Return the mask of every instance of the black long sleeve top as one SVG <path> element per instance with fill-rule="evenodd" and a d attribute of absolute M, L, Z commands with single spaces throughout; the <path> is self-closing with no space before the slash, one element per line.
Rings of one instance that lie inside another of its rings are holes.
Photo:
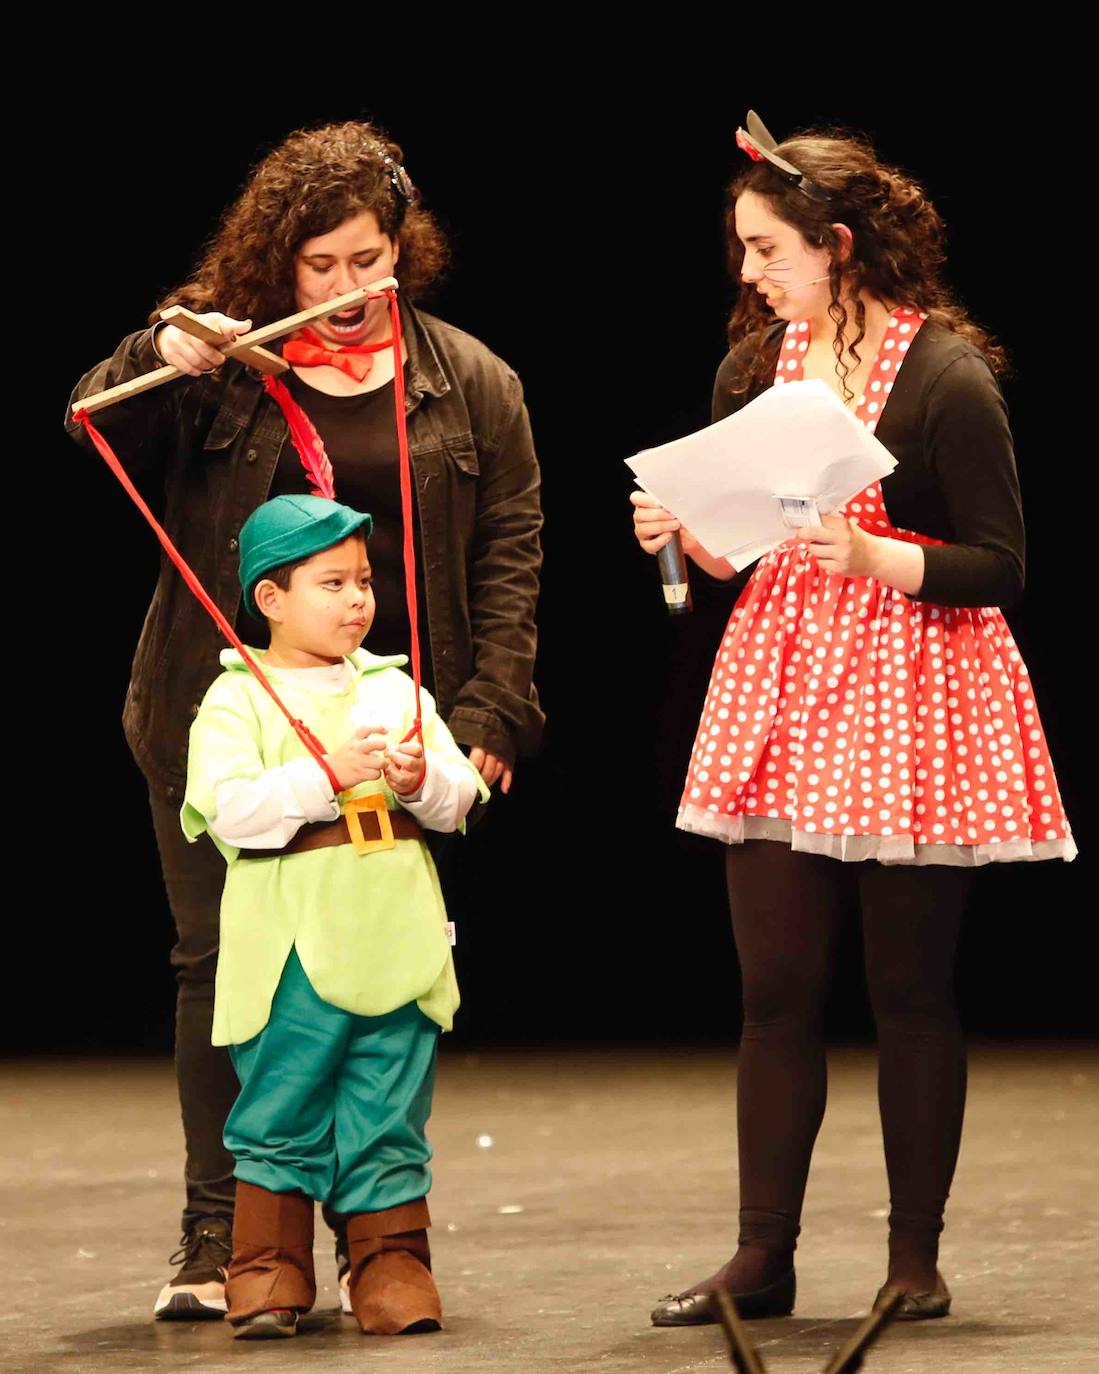
<path fill-rule="evenodd" d="M 891 525 L 945 541 L 946 546 L 924 545 L 925 577 L 914 599 L 952 606 L 1002 606 L 1015 600 L 1023 589 L 1025 548 L 1021 502 L 1006 403 L 984 354 L 960 336 L 929 321 L 924 323 L 907 353 L 874 433 L 897 460 L 897 468 L 881 482 L 884 501 Z M 713 420 L 726 418 L 767 388 L 758 384 L 739 394 L 731 390 L 747 359 L 742 347 L 728 354 L 718 370 L 713 397 Z M 765 334 L 763 347 L 777 358 L 786 326 L 780 321 Z"/>

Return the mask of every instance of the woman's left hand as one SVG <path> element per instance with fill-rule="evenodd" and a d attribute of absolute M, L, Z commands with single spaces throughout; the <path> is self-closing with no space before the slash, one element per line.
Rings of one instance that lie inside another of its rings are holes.
<path fill-rule="evenodd" d="M 860 528 L 856 520 L 833 514 L 822 516 L 822 526 L 810 526 L 799 531 L 798 538 L 805 543 L 823 571 L 845 577 L 873 576 L 878 539 Z"/>
<path fill-rule="evenodd" d="M 478 747 L 471 747 L 469 755 L 470 761 L 479 772 L 487 786 L 492 787 L 499 779 L 501 786 L 501 792 L 505 794 L 509 792 L 513 776 L 513 770 L 507 766 L 496 756 Z"/>

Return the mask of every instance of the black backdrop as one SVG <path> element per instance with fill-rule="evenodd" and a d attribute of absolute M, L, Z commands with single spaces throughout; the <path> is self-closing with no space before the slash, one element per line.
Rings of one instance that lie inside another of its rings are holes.
<path fill-rule="evenodd" d="M 155 117 L 139 95 L 87 89 L 73 103 L 79 123 L 56 136 L 59 275 L 81 290 L 57 293 L 50 370 L 57 382 L 36 407 L 33 444 L 59 482 L 75 541 L 51 548 L 63 655 L 53 656 L 25 726 L 49 746 L 48 790 L 68 797 L 56 810 L 43 800 L 46 867 L 30 935 L 49 999 L 14 1032 L 13 1047 L 34 1052 L 160 1051 L 170 1046 L 173 990 L 167 959 L 172 937 L 141 782 L 118 726 L 129 663 L 156 572 L 154 540 L 99 461 L 70 445 L 59 425 L 70 384 L 142 322 L 158 295 L 182 277 L 251 163 L 295 126 L 372 116 L 405 146 L 408 169 L 452 235 L 454 267 L 430 308 L 478 336 L 516 368 L 524 381 L 544 476 L 545 556 L 538 679 L 549 720 L 542 756 L 519 764 L 514 792 L 461 848 L 451 886 L 464 1003 L 454 1040 L 469 1043 L 730 1039 L 740 1006 L 717 844 L 678 835 L 671 827 L 681 774 L 727 605 L 704 602 L 686 623 L 666 619 L 653 563 L 638 551 L 630 530 L 624 457 L 704 424 L 729 304 L 722 231 L 724 186 L 740 162 L 731 133 L 753 102 L 778 134 L 823 121 L 865 129 L 883 154 L 921 177 L 950 226 L 950 276 L 970 310 L 1008 344 L 1015 372 L 1007 383 L 1028 517 L 1029 577 L 1025 601 L 1008 614 L 1031 667 L 1071 818 L 1083 830 L 1083 600 L 1068 556 L 1080 529 L 1057 469 L 1083 442 L 1054 435 L 1053 409 L 1066 335 L 1050 326 L 1051 298 L 1030 256 L 1055 226 L 1029 228 L 1016 189 L 1021 153 L 1010 139 L 986 144 L 976 165 L 956 138 L 959 107 L 777 97 L 746 86 L 677 103 L 653 95 L 487 83 L 394 93 L 341 81 L 331 96 L 233 101 L 232 119 Z M 996 866 L 985 871 L 964 940 L 959 979 L 967 1024 L 979 1034 L 1082 1034 L 1096 1028 L 1084 947 L 1086 857 L 1074 864 Z M 832 1027 L 840 1035 L 868 1033 L 854 919 L 836 985 Z M 40 634 L 33 612 L 16 633 Z M 983 95 L 961 117 L 983 118 Z M 1003 108 L 1003 128 L 1024 112 Z"/>

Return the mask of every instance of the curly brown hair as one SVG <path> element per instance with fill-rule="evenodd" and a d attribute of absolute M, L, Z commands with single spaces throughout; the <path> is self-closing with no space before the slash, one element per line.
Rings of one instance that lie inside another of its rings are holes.
<path fill-rule="evenodd" d="M 257 164 L 237 201 L 228 208 L 190 279 L 170 293 L 149 318 L 152 323 L 166 306 L 180 304 L 197 312 L 216 310 L 261 326 L 295 311 L 294 257 L 303 241 L 329 232 L 364 210 L 373 211 L 384 234 L 400 237 L 400 254 L 396 272 L 404 296 L 416 300 L 436 280 L 448 261 L 448 244 L 436 220 L 413 199 L 411 205 L 394 189 L 392 173 L 403 161 L 402 149 L 377 127 L 366 122 L 345 122 L 294 132 Z"/>
<path fill-rule="evenodd" d="M 995 372 L 1006 371 L 1007 357 L 997 342 L 967 314 L 942 279 L 944 224 L 921 185 L 898 169 L 881 162 L 867 140 L 843 130 L 813 130 L 791 137 L 778 145 L 776 152 L 829 195 L 827 200 L 809 196 L 767 161 L 753 163 L 736 177 L 729 187 L 725 222 L 731 274 L 739 284 L 744 251 L 735 229 L 735 202 L 747 190 L 764 197 L 776 216 L 798 230 L 809 245 L 831 249 L 829 315 L 835 325 L 836 370 L 849 400 L 846 378 L 850 370 L 843 358 L 848 311 L 843 299 L 854 300 L 855 337 L 848 351 L 858 361 L 858 345 L 865 336 L 865 308 L 860 293 L 926 311 L 930 320 L 966 338 L 984 353 Z M 756 291 L 740 289 L 728 325 L 730 347 L 761 341 L 775 319 Z M 753 364 L 743 371 L 734 389 L 741 392 L 768 379 L 774 365 L 766 350 L 750 349 Z M 840 222 L 852 231 L 853 245 L 847 261 L 840 261 L 841 238 L 832 226 Z"/>

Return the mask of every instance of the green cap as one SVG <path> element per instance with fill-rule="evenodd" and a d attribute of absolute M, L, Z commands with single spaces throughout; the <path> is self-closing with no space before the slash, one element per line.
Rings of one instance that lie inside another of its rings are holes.
<path fill-rule="evenodd" d="M 282 495 L 267 502 L 256 509 L 242 527 L 239 537 L 240 566 L 239 573 L 246 608 L 254 618 L 263 619 L 254 601 L 254 590 L 259 581 L 273 569 L 302 560 L 340 543 L 361 528 L 367 538 L 372 532 L 373 522 L 370 514 L 362 513 L 329 499 L 308 495 Z"/>

